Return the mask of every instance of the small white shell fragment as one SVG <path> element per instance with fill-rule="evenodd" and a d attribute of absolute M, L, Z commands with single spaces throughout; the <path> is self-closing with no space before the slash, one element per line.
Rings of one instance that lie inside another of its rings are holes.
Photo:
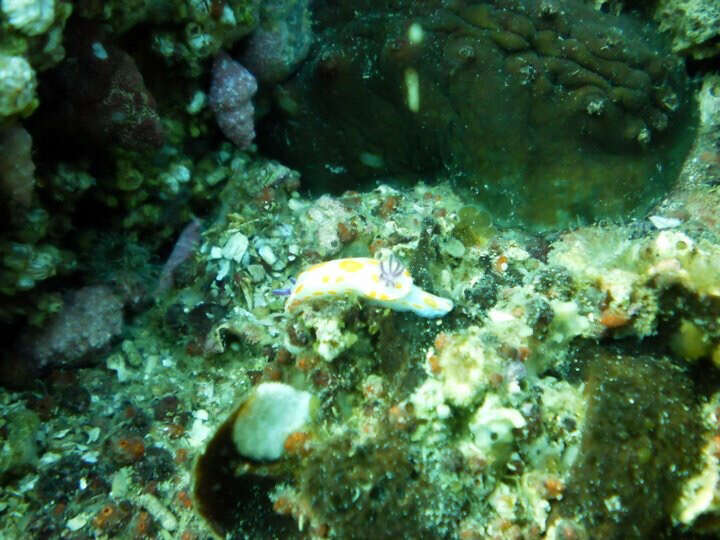
<path fill-rule="evenodd" d="M 211 434 L 211 430 L 203 420 L 196 418 L 187 433 L 187 440 L 189 445 L 196 448 L 202 446 Z"/>
<path fill-rule="evenodd" d="M 277 262 L 277 258 L 272 249 L 269 245 L 265 244 L 258 248 L 258 254 L 262 260 L 268 264 L 269 266 L 273 266 Z"/>
<path fill-rule="evenodd" d="M 215 280 L 219 281 L 223 280 L 229 273 L 230 269 L 230 261 L 227 259 L 222 259 L 219 264 L 219 268 Z"/>
<path fill-rule="evenodd" d="M 97 451 L 88 451 L 81 456 L 82 461 L 86 463 L 96 463 L 98 462 L 100 453 Z"/>
<path fill-rule="evenodd" d="M 671 218 L 655 215 L 648 218 L 655 228 L 660 230 L 672 228 L 676 227 L 682 224 L 681 220 L 675 218 Z"/>
<path fill-rule="evenodd" d="M 99 439 L 100 439 L 100 428 L 96 426 L 87 430 L 88 440 L 88 444 L 93 443 Z"/>
<path fill-rule="evenodd" d="M 491 309 L 488 313 L 488 318 L 493 322 L 498 323 L 502 323 L 514 321 L 515 317 L 510 312 L 498 309 Z"/>
<path fill-rule="evenodd" d="M 65 437 L 71 430 L 68 428 L 57 431 L 53 436 L 56 439 L 61 439 Z"/>
<path fill-rule="evenodd" d="M 248 238 L 244 235 L 242 233 L 236 232 L 226 242 L 222 250 L 222 254 L 223 258 L 232 260 L 238 263 L 240 263 L 248 248 Z"/>
<path fill-rule="evenodd" d="M 41 456 L 40 461 L 39 459 L 39 464 L 45 466 L 50 465 L 57 462 L 61 459 L 61 455 L 57 453 L 47 452 Z"/>
<path fill-rule="evenodd" d="M 73 532 L 77 531 L 86 525 L 89 518 L 87 513 L 81 513 L 71 518 L 66 522 L 66 528 Z"/>

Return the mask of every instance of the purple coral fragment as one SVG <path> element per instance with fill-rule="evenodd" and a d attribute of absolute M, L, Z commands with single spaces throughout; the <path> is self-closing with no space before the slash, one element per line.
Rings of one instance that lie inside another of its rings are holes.
<path fill-rule="evenodd" d="M 212 78 L 209 96 L 209 103 L 216 116 L 216 120 L 221 131 L 239 148 L 244 149 L 250 146 L 255 136 L 254 125 L 254 108 L 251 100 L 257 89 L 257 83 L 253 75 L 239 63 L 231 58 L 227 53 L 221 51 L 218 55 L 213 66 Z"/>
<path fill-rule="evenodd" d="M 173 287 L 174 281 L 174 273 L 178 266 L 188 259 L 194 252 L 201 238 L 202 226 L 202 220 L 195 218 L 184 228 L 177 240 L 169 257 L 163 266 L 158 282 L 156 286 L 155 295 L 158 296 L 164 293 Z"/>

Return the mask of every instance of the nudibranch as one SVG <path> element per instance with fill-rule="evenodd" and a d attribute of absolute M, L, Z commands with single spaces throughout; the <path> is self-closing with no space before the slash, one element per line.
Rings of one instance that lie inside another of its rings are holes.
<path fill-rule="evenodd" d="M 291 312 L 302 303 L 313 299 L 356 295 L 379 305 L 399 311 L 411 311 L 423 317 L 432 318 L 442 317 L 453 309 L 453 301 L 431 294 L 414 285 L 410 273 L 398 259 L 392 256 L 384 261 L 371 258 L 347 258 L 332 260 L 314 265 L 299 274 L 295 283 L 288 291 L 289 296 L 285 305 L 285 312 Z"/>

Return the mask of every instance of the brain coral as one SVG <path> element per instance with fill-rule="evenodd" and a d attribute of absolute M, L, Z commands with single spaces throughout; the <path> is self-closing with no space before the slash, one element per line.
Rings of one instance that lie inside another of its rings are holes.
<path fill-rule="evenodd" d="M 692 132 L 685 78 L 680 60 L 666 50 L 653 27 L 630 18 L 598 12 L 578 0 L 410 1 L 353 2 L 343 0 L 316 6 L 320 31 L 315 49 L 298 74 L 278 92 L 280 109 L 264 126 L 261 143 L 300 170 L 311 186 L 340 191 L 377 176 L 449 173 L 503 220 L 558 227 L 580 218 L 591 220 L 643 211 L 668 186 L 688 148 Z"/>

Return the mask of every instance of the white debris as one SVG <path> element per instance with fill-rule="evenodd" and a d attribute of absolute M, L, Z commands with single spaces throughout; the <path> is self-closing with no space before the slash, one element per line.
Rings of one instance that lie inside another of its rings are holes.
<path fill-rule="evenodd" d="M 222 255 L 225 259 L 229 259 L 239 263 L 241 262 L 247 250 L 249 242 L 247 237 L 240 232 L 236 232 L 227 240 L 222 250 Z"/>
<path fill-rule="evenodd" d="M 81 513 L 69 519 L 66 523 L 66 527 L 71 531 L 77 531 L 82 528 L 87 524 L 89 517 L 87 513 Z"/>
<path fill-rule="evenodd" d="M 277 257 L 270 246 L 266 244 L 260 246 L 257 250 L 260 258 L 270 266 L 273 266 L 277 261 Z"/>
<path fill-rule="evenodd" d="M 648 218 L 651 223 L 658 229 L 660 230 L 672 228 L 679 226 L 683 222 L 676 218 L 671 218 L 655 215 Z"/>

